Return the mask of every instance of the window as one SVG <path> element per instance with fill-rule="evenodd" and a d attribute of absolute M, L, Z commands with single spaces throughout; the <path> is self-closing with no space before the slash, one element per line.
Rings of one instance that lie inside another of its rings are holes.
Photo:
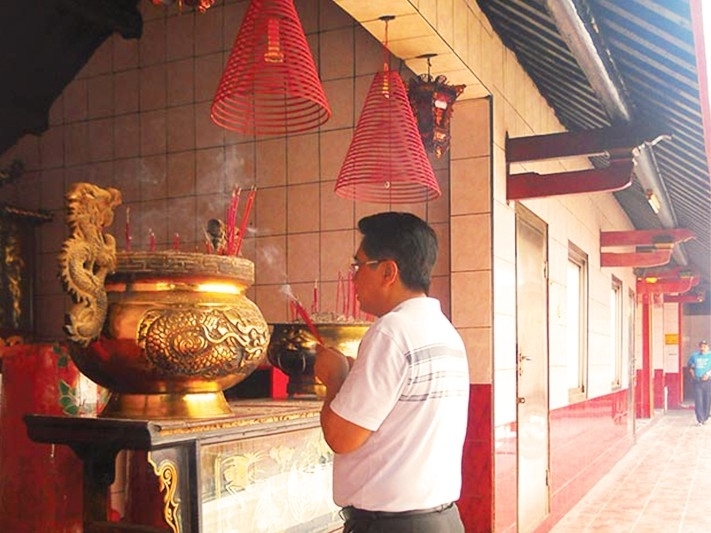
<path fill-rule="evenodd" d="M 611 383 L 613 391 L 621 388 L 622 376 L 622 334 L 623 326 L 622 303 L 622 282 L 613 275 L 612 279 L 610 297 L 610 356 L 612 359 L 612 363 L 611 367 L 613 372 Z"/>
<path fill-rule="evenodd" d="M 588 307 L 587 272 L 588 259 L 586 254 L 573 244 L 569 243 L 567 274 L 566 299 L 566 338 L 567 370 L 566 375 L 569 392 L 569 400 L 573 402 L 585 399 L 587 392 L 587 311 Z"/>

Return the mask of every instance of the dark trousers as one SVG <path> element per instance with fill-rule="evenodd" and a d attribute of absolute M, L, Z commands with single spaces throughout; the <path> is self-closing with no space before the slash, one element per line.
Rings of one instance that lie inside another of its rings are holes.
<path fill-rule="evenodd" d="M 711 411 L 711 380 L 701 381 L 703 380 L 694 380 L 694 391 L 695 413 L 698 423 L 705 423 L 709 418 Z"/>
<path fill-rule="evenodd" d="M 358 516 L 347 518 L 345 524 L 343 533 L 464 533 L 464 528 L 456 505 L 452 505 L 445 510 L 423 514 L 418 514 L 399 516 L 387 516 L 383 517 L 373 516 Z"/>

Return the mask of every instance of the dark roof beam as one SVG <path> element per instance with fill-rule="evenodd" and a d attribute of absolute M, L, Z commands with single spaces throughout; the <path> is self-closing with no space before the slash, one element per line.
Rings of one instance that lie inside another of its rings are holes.
<path fill-rule="evenodd" d="M 587 76 L 590 83 L 597 94 L 603 101 L 604 106 L 614 121 L 632 122 L 632 107 L 627 103 L 626 92 L 616 67 L 612 61 L 609 51 L 602 43 L 602 39 L 594 29 L 588 7 L 580 0 L 545 0 L 545 5 L 555 22 L 564 40 Z M 582 9 L 588 14 L 584 19 L 581 13 Z"/>
<path fill-rule="evenodd" d="M 584 0 L 545 0 L 545 6 L 555 22 L 563 38 L 584 71 L 591 85 L 602 101 L 608 113 L 614 122 L 633 123 L 633 110 L 627 99 L 627 93 L 618 70 L 593 18 L 589 8 Z M 637 150 L 637 166 L 635 173 L 644 189 L 654 191 L 661 201 L 662 207 L 659 212 L 659 220 L 666 228 L 673 228 L 678 225 L 665 187 L 660 175 L 652 150 L 653 143 L 644 142 Z M 676 261 L 683 266 L 689 263 L 682 246 L 674 247 L 674 256 Z"/>

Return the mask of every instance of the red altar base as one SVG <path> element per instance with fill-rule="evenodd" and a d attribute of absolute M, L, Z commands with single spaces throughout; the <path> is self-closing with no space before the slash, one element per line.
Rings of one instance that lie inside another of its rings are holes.
<path fill-rule="evenodd" d="M 60 415 L 77 415 L 80 409 L 80 373 L 71 360 L 66 347 L 58 344 L 26 344 L 2 348 L 2 397 L 0 403 L 0 531 L 18 533 L 36 533 L 42 531 L 57 533 L 80 533 L 82 529 L 82 464 L 69 447 L 35 443 L 28 438 L 23 416 L 29 413 Z"/>

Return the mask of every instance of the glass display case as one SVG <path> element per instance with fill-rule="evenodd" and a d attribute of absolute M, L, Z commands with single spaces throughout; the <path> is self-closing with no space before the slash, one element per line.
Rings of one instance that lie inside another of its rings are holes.
<path fill-rule="evenodd" d="M 83 462 L 84 532 L 147 532 L 164 531 L 168 533 L 326 533 L 342 531 L 342 521 L 332 500 L 332 453 L 323 439 L 319 423 L 320 401 L 239 400 L 231 403 L 234 414 L 218 418 L 194 420 L 133 420 L 92 417 L 67 417 L 30 414 L 24 418 L 30 438 L 37 442 L 63 444 L 72 448 Z M 115 458 L 120 450 L 144 450 L 157 482 L 162 517 L 160 528 L 153 524 L 109 522 L 107 514 L 108 489 L 115 478 Z"/>
<path fill-rule="evenodd" d="M 332 453 L 324 441 L 319 428 L 309 428 L 261 437 L 202 445 L 200 451 L 200 500 L 203 530 L 213 533 L 268 532 L 303 532 L 332 531 L 341 523 L 332 500 Z"/>

